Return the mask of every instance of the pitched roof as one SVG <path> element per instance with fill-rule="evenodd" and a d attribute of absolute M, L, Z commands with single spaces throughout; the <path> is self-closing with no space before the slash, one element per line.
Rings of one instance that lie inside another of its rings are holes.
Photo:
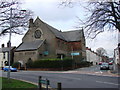
<path fill-rule="evenodd" d="M 35 50 L 39 48 L 42 44 L 44 41 L 42 40 L 34 40 L 36 41 L 28 42 L 23 42 L 17 47 L 16 51 L 20 51 L 29 50 Z"/>
<path fill-rule="evenodd" d="M 79 30 L 69 31 L 64 32 L 60 31 L 55 28 L 51 26 L 39 19 L 39 17 L 37 17 L 37 19 L 35 21 L 39 20 L 41 22 L 45 25 L 46 25 L 46 27 L 54 33 L 56 37 L 69 42 L 72 41 L 80 41 L 83 33 L 83 30 Z"/>
<path fill-rule="evenodd" d="M 82 36 L 81 37 L 82 30 L 74 30 L 76 31 L 72 31 L 62 32 L 67 42 L 68 41 L 80 41 Z"/>
<path fill-rule="evenodd" d="M 4 48 L 0 48 L 0 53 L 3 52 L 8 52 L 10 50 L 9 47 L 2 47 Z M 11 50 L 15 48 L 16 47 L 11 47 Z"/>

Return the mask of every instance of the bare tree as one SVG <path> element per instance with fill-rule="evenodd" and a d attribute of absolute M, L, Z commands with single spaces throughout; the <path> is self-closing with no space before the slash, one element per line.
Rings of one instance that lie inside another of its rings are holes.
<path fill-rule="evenodd" d="M 86 26 L 84 26 L 86 34 L 87 34 L 87 37 L 94 38 L 100 33 L 105 31 L 106 30 L 118 30 L 120 33 L 120 1 L 118 0 L 94 0 L 94 2 L 90 1 L 91 2 L 85 2 L 89 4 L 87 5 L 89 6 L 83 7 L 88 10 L 89 16 L 88 15 L 85 22 L 81 22 Z M 63 1 L 62 1 L 61 5 L 68 6 L 70 5 L 70 7 L 72 3 L 72 6 L 75 0 L 65 0 Z M 82 21 L 84 21 L 80 19 L 82 18 L 79 17 L 79 20 Z M 80 3 L 79 0 L 77 0 L 78 2 L 79 3 Z"/>
<path fill-rule="evenodd" d="M 101 47 L 97 49 L 96 50 L 97 54 L 101 56 L 106 56 L 107 53 L 105 49 Z"/>
<path fill-rule="evenodd" d="M 28 21 L 31 17 L 33 13 L 31 12 L 33 11 L 27 10 L 22 10 L 20 6 L 21 4 L 20 0 L 0 0 L 0 36 L 3 35 L 5 35 L 7 32 L 8 34 L 11 27 L 12 31 L 12 33 L 21 34 L 22 34 L 22 33 L 25 29 L 28 24 Z M 11 26 L 10 28 L 10 26 L 10 22 L 12 23 Z"/>

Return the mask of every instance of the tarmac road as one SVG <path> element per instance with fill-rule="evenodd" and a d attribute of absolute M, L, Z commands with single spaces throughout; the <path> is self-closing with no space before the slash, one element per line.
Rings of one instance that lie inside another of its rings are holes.
<path fill-rule="evenodd" d="M 21 71 L 17 72 L 11 72 L 11 78 L 21 79 L 24 80 L 32 82 L 37 84 L 38 82 L 38 77 L 41 76 L 44 78 L 48 78 L 46 79 L 50 80 L 50 86 L 54 88 L 57 88 L 57 83 L 60 82 L 62 83 L 62 88 L 118 88 L 120 86 L 120 82 L 119 83 L 118 80 L 119 79 L 119 82 L 120 80 L 118 77 L 112 76 L 107 76 L 95 75 L 76 73 L 59 72 L 50 71 Z M 2 76 L 6 77 L 7 76 L 7 72 L 3 72 L 2 75 Z"/>

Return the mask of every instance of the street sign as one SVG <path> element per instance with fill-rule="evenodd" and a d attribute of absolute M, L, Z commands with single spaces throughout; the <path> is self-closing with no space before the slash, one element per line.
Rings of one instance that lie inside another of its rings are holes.
<path fill-rule="evenodd" d="M 76 53 L 71 53 L 72 56 L 76 56 L 81 54 L 78 52 L 74 52 Z"/>
<path fill-rule="evenodd" d="M 42 52 L 45 54 L 43 55 L 48 55 L 50 53 L 47 51 Z"/>

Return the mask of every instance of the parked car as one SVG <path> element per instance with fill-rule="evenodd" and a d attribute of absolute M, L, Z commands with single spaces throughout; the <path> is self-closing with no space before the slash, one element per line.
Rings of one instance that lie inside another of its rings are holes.
<path fill-rule="evenodd" d="M 107 63 L 102 63 L 100 67 L 100 70 L 109 70 L 110 68 L 109 69 L 109 64 Z"/>
<path fill-rule="evenodd" d="M 99 66 L 100 65 L 104 62 L 99 62 Z"/>
<path fill-rule="evenodd" d="M 12 66 L 10 66 L 10 71 L 13 72 L 17 72 L 17 68 L 12 68 Z M 9 70 L 9 66 L 5 66 L 3 69 L 4 71 L 8 71 Z"/>
<path fill-rule="evenodd" d="M 113 65 L 113 61 L 111 61 L 110 60 L 109 65 Z"/>

